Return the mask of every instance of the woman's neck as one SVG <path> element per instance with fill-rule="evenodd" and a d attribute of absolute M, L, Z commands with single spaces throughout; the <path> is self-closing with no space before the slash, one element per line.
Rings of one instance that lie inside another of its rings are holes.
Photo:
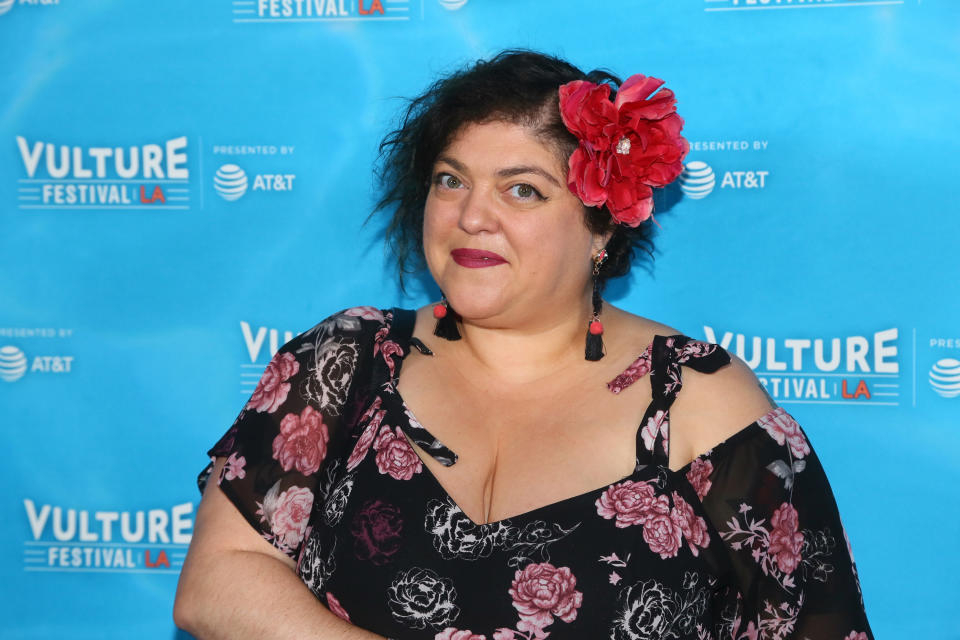
<path fill-rule="evenodd" d="M 462 340 L 450 343 L 447 350 L 459 360 L 458 365 L 478 369 L 474 375 L 486 375 L 498 380 L 515 384 L 532 383 L 557 374 L 558 368 L 584 361 L 584 340 L 590 313 L 589 299 L 585 299 L 579 312 L 570 313 L 569 308 L 563 313 L 545 310 L 530 322 L 509 327 L 497 326 L 488 322 L 477 323 L 466 320 L 459 324 Z"/>

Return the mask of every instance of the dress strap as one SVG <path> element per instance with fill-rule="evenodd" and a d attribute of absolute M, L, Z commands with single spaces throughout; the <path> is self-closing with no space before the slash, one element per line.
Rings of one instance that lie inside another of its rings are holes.
<path fill-rule="evenodd" d="M 395 385 L 397 374 L 404 358 L 408 352 L 416 317 L 415 311 L 395 307 L 384 311 L 385 325 L 376 332 L 373 341 L 373 376 L 372 385 L 374 389 L 388 388 Z"/>
<path fill-rule="evenodd" d="M 389 310 L 392 317 L 390 332 L 390 337 L 399 342 L 402 346 L 406 346 L 411 340 L 416 320 L 416 310 L 394 307 Z M 403 355 L 407 355 L 405 350 Z"/>
<path fill-rule="evenodd" d="M 711 373 L 730 362 L 730 355 L 717 344 L 696 340 L 682 334 L 668 336 L 656 335 L 652 344 L 650 377 L 652 392 L 652 400 L 643 417 L 636 437 L 637 469 L 653 463 L 667 468 L 669 459 L 669 410 L 682 386 L 681 366 L 689 366 L 702 373 Z"/>
<path fill-rule="evenodd" d="M 417 420 L 397 390 L 397 383 L 404 358 L 409 354 L 411 348 L 415 348 L 425 355 L 433 356 L 433 352 L 417 338 L 412 336 L 416 321 L 416 311 L 393 307 L 390 312 L 392 318 L 389 330 L 382 343 L 394 343 L 399 349 L 397 357 L 389 361 L 397 349 L 389 348 L 390 354 L 383 350 L 383 358 L 387 363 L 382 374 L 386 383 L 382 387 L 387 402 L 393 402 L 399 426 L 409 438 L 444 466 L 451 466 L 456 463 L 458 456 L 438 439 Z"/>

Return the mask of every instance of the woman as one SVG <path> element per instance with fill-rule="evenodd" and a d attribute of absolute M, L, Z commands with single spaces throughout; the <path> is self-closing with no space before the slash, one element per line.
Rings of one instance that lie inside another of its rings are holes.
<path fill-rule="evenodd" d="M 356 307 L 331 316 L 280 348 L 235 424 L 209 452 L 213 462 L 200 476 L 204 492 L 175 604 L 176 623 L 203 638 L 424 638 L 452 640 L 559 638 L 799 638 L 871 639 L 852 556 L 827 479 L 801 427 L 768 397 L 747 365 L 720 347 L 689 338 L 673 328 L 601 303 L 604 282 L 627 272 L 635 250 L 649 246 L 653 191 L 678 177 L 687 148 L 672 93 L 658 80 L 637 75 L 624 82 L 602 72 L 587 74 L 556 58 L 511 50 L 439 81 L 412 103 L 400 128 L 385 140 L 385 194 L 379 206 L 395 212 L 387 232 L 402 274 L 424 264 L 446 297 L 417 311 Z"/>

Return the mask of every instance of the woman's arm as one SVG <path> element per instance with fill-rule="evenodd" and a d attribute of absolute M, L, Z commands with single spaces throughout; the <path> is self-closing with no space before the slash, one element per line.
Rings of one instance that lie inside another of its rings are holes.
<path fill-rule="evenodd" d="M 368 632 L 341 619 L 321 604 L 296 574 L 294 561 L 260 536 L 223 493 L 214 480 L 207 484 L 197 512 L 193 537 L 180 576 L 173 612 L 175 624 L 200 639 L 263 639 L 315 638 L 327 640 L 382 640 L 382 636 Z M 223 457 L 217 459 L 211 478 L 217 478 L 225 462 Z"/>

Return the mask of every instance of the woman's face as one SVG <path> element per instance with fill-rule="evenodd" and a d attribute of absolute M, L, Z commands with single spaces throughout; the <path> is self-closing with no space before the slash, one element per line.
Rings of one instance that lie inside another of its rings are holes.
<path fill-rule="evenodd" d="M 593 235 L 585 226 L 583 203 L 566 187 L 566 168 L 554 150 L 546 146 L 525 127 L 501 121 L 468 125 L 461 129 L 435 162 L 424 218 L 424 251 L 429 270 L 453 307 L 462 317 L 492 326 L 516 326 L 536 318 L 548 318 L 581 311 L 592 269 L 591 257 L 603 246 L 605 238 Z"/>

